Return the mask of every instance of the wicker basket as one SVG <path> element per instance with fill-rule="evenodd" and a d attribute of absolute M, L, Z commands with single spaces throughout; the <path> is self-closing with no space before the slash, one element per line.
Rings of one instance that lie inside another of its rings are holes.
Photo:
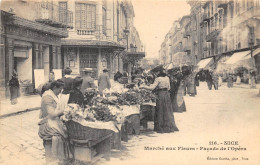
<path fill-rule="evenodd" d="M 65 123 L 68 131 L 69 137 L 70 139 L 81 140 L 85 140 L 94 141 L 99 139 L 112 133 L 113 133 L 113 131 L 104 129 L 97 129 L 89 127 L 84 126 L 74 121 L 71 120 Z"/>

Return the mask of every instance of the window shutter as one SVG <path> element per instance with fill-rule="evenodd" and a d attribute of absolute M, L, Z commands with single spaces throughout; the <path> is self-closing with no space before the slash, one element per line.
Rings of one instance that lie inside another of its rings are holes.
<path fill-rule="evenodd" d="M 81 13 L 80 8 L 80 4 L 76 4 L 75 9 L 76 9 L 75 12 L 75 24 L 76 28 L 81 28 L 80 21 L 81 23 L 80 19 L 81 21 Z"/>

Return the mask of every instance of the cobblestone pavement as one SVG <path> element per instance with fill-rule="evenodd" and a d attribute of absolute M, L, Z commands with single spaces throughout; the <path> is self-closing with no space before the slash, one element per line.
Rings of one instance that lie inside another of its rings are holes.
<path fill-rule="evenodd" d="M 207 90 L 205 83 L 202 83 L 198 89 L 198 95 L 194 97 L 185 96 L 187 112 L 183 113 L 175 113 L 175 120 L 180 131 L 168 134 L 158 134 L 151 131 L 144 132 L 138 136 L 132 136 L 127 143 L 123 142 L 123 151 L 112 150 L 111 161 L 100 160 L 97 164 L 107 165 L 114 164 L 172 164 L 177 165 L 200 164 L 213 164 L 220 165 L 224 164 L 245 165 L 250 165 L 260 163 L 260 157 L 255 153 L 260 153 L 260 137 L 260 113 L 259 109 L 260 105 L 259 97 L 255 97 L 259 90 L 255 89 L 233 88 L 230 89 L 225 86 L 220 87 L 219 91 L 211 90 Z M 42 141 L 38 136 L 38 115 L 39 111 L 33 111 L 22 114 L 5 118 L 0 120 L 0 164 L 22 165 L 27 164 L 45 164 L 44 151 Z M 238 141 L 239 145 L 235 146 L 223 146 L 228 147 L 246 148 L 246 151 L 212 151 L 200 150 L 200 147 L 220 147 L 224 145 L 214 146 L 210 146 L 208 142 L 213 141 L 220 143 L 226 140 Z M 211 160 L 207 160 L 207 157 L 228 157 L 230 161 L 225 160 L 217 161 Z M 144 147 L 155 147 L 155 150 L 145 150 Z M 150 122 L 148 127 L 152 129 L 154 123 Z M 176 150 L 166 150 L 166 147 L 171 148 L 176 148 Z M 240 159 L 236 161 L 231 161 L 233 157 Z M 158 150 L 163 147 L 165 150 Z"/>

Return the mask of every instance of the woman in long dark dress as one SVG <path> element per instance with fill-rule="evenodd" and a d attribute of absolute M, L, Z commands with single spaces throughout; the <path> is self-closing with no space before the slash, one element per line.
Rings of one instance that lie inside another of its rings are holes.
<path fill-rule="evenodd" d="M 11 80 L 9 82 L 10 96 L 11 104 L 14 105 L 12 104 L 17 104 L 18 100 L 17 102 L 17 99 L 20 95 L 19 82 L 17 76 L 18 75 L 14 73 L 12 76 Z"/>
<path fill-rule="evenodd" d="M 140 86 L 140 88 L 144 88 L 149 90 L 153 90 L 156 89 L 157 96 L 158 98 L 156 101 L 156 109 L 154 119 L 154 131 L 158 132 L 159 133 L 167 133 L 177 131 L 179 131 L 175 123 L 173 112 L 172 105 L 169 92 L 170 88 L 170 81 L 166 74 L 162 69 L 159 73 L 157 78 L 156 78 L 154 83 L 149 86 L 144 85 Z"/>
<path fill-rule="evenodd" d="M 183 78 L 183 76 L 180 70 L 177 70 L 171 73 L 170 72 L 171 82 L 171 97 L 173 112 L 177 112 L 181 113 L 182 112 L 186 112 L 186 107 L 183 96 L 184 96 L 184 88 L 185 84 Z"/>

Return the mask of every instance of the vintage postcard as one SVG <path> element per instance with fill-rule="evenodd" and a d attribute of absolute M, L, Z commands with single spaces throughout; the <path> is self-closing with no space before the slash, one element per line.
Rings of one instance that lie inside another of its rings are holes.
<path fill-rule="evenodd" d="M 113 165 L 117 164 L 134 165 L 260 165 L 260 25 L 260 0 L 0 0 L 0 118 L 0 165 L 42 165 L 46 164 L 75 165 Z"/>

